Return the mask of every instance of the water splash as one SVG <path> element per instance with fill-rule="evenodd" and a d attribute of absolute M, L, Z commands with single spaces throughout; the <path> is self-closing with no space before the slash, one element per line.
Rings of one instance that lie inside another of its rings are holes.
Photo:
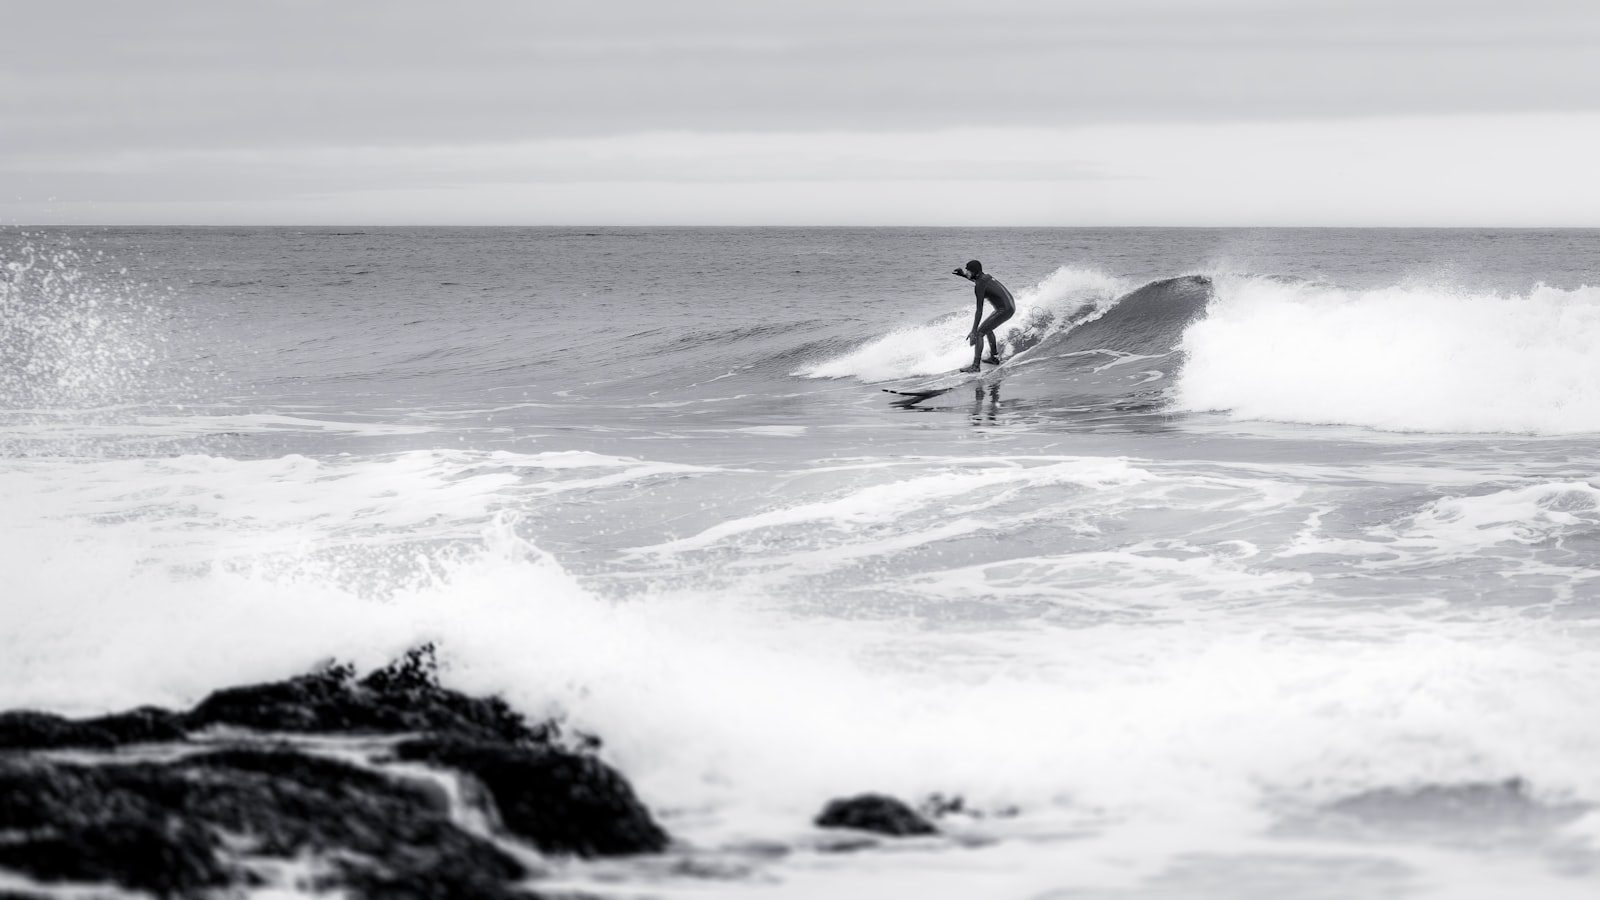
<path fill-rule="evenodd" d="M 93 447 L 85 431 L 112 421 L 127 421 L 154 407 L 189 406 L 201 393 L 205 377 L 189 362 L 179 364 L 172 350 L 173 337 L 192 329 L 179 313 L 170 290 L 142 283 L 102 252 L 81 249 L 69 237 L 23 234 L 15 241 L 0 245 L 0 454 L 34 455 L 40 452 L 100 453 L 105 447 Z"/>

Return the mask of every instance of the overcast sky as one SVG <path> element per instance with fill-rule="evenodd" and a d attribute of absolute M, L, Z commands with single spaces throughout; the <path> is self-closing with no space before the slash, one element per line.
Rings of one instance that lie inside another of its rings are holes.
<path fill-rule="evenodd" d="M 1600 225 L 1600 3 L 1595 0 L 1038 0 L 626 2 L 97 2 L 45 0 L 7 5 L 0 65 L 0 223 L 1247 225 Z"/>

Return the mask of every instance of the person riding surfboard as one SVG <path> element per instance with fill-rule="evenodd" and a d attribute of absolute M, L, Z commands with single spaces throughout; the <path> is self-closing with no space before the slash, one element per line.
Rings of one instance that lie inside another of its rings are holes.
<path fill-rule="evenodd" d="M 981 368 L 980 361 L 995 365 L 1000 364 L 995 330 L 1015 314 L 1015 302 L 1009 290 L 995 277 L 984 272 L 981 261 L 969 260 L 965 267 L 953 270 L 953 274 L 969 279 L 974 283 L 976 306 L 973 327 L 966 339 L 974 347 L 974 358 L 971 365 L 960 370 L 969 373 L 978 372 Z M 993 312 L 985 319 L 983 314 L 985 299 L 994 307 Z M 988 343 L 990 354 L 987 358 L 981 357 L 985 338 Z"/>

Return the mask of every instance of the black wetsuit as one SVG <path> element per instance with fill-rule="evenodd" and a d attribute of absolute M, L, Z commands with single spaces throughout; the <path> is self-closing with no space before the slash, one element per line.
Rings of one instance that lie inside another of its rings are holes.
<path fill-rule="evenodd" d="M 1010 292 L 999 280 L 985 272 L 974 281 L 975 293 L 979 306 L 986 300 L 993 306 L 993 310 L 976 329 L 979 335 L 992 335 L 993 330 L 1015 314 L 1015 302 Z"/>

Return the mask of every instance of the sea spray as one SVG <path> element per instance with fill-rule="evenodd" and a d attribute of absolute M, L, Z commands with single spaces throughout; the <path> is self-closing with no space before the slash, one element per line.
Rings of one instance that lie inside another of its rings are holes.
<path fill-rule="evenodd" d="M 153 375 L 163 368 L 168 331 L 172 324 L 159 306 L 164 292 L 128 279 L 125 274 L 107 274 L 108 260 L 101 254 L 79 250 L 69 241 L 56 239 L 3 247 L 5 255 L 0 262 L 0 401 L 8 409 L 78 408 L 127 403 L 146 398 Z"/>
<path fill-rule="evenodd" d="M 218 393 L 213 352 L 187 346 L 174 354 L 174 337 L 185 338 L 196 332 L 171 290 L 135 279 L 112 258 L 63 235 L 35 235 L 24 232 L 0 244 L 0 456 L 55 454 L 120 456 L 137 451 L 138 440 L 105 440 L 106 426 L 131 424 L 152 411 L 171 415 Z"/>

